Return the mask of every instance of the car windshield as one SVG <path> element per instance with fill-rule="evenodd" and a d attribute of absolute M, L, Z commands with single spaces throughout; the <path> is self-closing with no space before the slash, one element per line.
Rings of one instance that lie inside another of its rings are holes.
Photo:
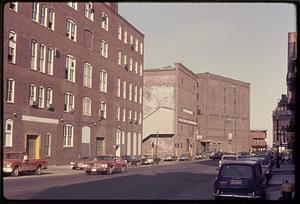
<path fill-rule="evenodd" d="M 251 166 L 235 165 L 225 165 L 222 170 L 221 175 L 222 177 L 239 178 L 251 178 L 252 176 L 252 170 Z"/>
<path fill-rule="evenodd" d="M 22 161 L 24 154 L 19 152 L 17 153 L 4 153 L 4 159 L 21 159 Z"/>
<path fill-rule="evenodd" d="M 222 158 L 224 159 L 222 160 L 237 160 L 237 157 L 227 156 Z"/>
<path fill-rule="evenodd" d="M 109 161 L 113 160 L 113 157 L 111 156 L 97 156 L 95 159 L 95 161 Z"/>

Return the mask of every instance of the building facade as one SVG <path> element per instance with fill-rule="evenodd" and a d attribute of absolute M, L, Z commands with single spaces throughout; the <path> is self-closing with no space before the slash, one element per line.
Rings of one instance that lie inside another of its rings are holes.
<path fill-rule="evenodd" d="M 4 25 L 3 35 L 4 57 L 3 86 L 4 94 L 3 105 L 4 109 L 3 120 L 4 151 L 26 151 L 31 158 L 44 158 L 53 164 L 65 164 L 82 156 L 91 156 L 107 154 L 119 155 L 130 154 L 136 155 L 141 154 L 142 113 L 144 48 L 144 35 L 118 14 L 118 3 L 65 2 L 45 3 L 33 2 L 6 3 L 4 9 Z"/>
<path fill-rule="evenodd" d="M 267 145 L 266 141 L 267 135 L 267 130 L 251 130 L 250 133 L 250 138 L 251 144 L 250 142 L 251 148 L 251 152 L 254 152 L 267 151 Z"/>
<path fill-rule="evenodd" d="M 144 96 L 143 147 L 146 154 L 156 153 L 156 147 L 159 156 L 168 153 L 172 153 L 176 155 L 183 153 L 189 153 L 193 155 L 199 152 L 224 151 L 229 152 L 250 151 L 249 141 L 250 131 L 250 84 L 220 76 L 215 75 L 208 73 L 203 73 L 195 74 L 183 65 L 179 63 L 175 63 L 175 67 L 166 67 L 154 69 L 147 69 L 144 73 Z"/>

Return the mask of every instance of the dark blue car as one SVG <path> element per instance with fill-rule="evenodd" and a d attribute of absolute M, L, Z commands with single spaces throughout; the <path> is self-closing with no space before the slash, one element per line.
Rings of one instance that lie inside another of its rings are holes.
<path fill-rule="evenodd" d="M 214 187 L 214 193 L 215 199 L 220 199 L 227 198 L 231 199 L 235 198 L 256 199 L 265 199 L 266 177 L 262 172 L 260 163 L 255 161 L 237 161 L 232 161 L 224 163 L 221 165 L 218 176 L 215 180 Z"/>

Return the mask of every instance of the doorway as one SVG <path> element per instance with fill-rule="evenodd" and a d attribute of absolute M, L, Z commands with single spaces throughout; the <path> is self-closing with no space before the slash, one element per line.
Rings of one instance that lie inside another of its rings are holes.
<path fill-rule="evenodd" d="M 102 137 L 96 137 L 96 155 L 104 155 L 104 138 Z"/>
<path fill-rule="evenodd" d="M 26 151 L 28 155 L 28 159 L 40 159 L 40 137 L 37 135 L 27 135 L 26 144 Z"/>

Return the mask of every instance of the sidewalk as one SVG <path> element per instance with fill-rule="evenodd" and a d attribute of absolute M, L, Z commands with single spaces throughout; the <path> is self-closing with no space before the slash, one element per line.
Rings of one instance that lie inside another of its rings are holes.
<path fill-rule="evenodd" d="M 272 176 L 270 180 L 269 181 L 266 194 L 266 199 L 269 200 L 279 200 L 279 199 L 281 196 L 281 186 L 287 179 L 288 181 L 288 183 L 292 184 L 294 187 L 295 183 L 295 165 L 290 162 L 285 162 L 284 164 L 280 164 L 280 168 L 276 168 L 276 166 L 274 166 L 272 172 Z M 293 191 L 293 195 L 294 197 L 294 193 Z"/>

